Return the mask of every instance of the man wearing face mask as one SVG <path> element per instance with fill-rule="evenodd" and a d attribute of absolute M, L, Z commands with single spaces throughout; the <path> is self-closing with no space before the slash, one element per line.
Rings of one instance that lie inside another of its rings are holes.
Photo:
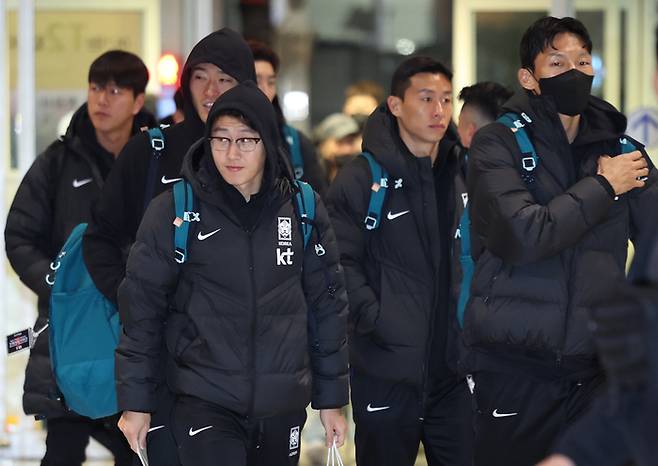
<path fill-rule="evenodd" d="M 592 43 L 586 28 L 577 19 L 545 17 L 537 21 L 525 32 L 520 46 L 521 66 L 517 76 L 523 89 L 506 103 L 503 110 L 518 115 L 516 127 L 522 126 L 536 153 L 535 165 L 526 163 L 530 157 L 527 146 L 522 152 L 515 133 L 504 124 L 492 124 L 477 132 L 470 150 L 468 180 L 472 234 L 477 236 L 481 249 L 473 252 L 476 263 L 470 297 L 465 313 L 464 340 L 470 352 L 464 368 L 474 373 L 476 416 L 475 465 L 528 466 L 542 459 L 560 434 L 586 411 L 604 380 L 588 327 L 590 312 L 607 288 L 624 277 L 628 238 L 635 239 L 642 230 L 657 221 L 655 205 L 658 201 L 657 173 L 640 144 L 629 139 L 638 150 L 621 149 L 627 119 L 608 103 L 590 95 L 594 72 L 591 62 Z"/>

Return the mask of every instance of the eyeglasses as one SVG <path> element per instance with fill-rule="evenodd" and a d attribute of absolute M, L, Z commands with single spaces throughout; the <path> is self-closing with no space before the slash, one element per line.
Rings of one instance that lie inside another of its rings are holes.
<path fill-rule="evenodd" d="M 243 152 L 249 152 L 254 151 L 257 145 L 261 140 L 261 138 L 256 138 L 248 137 L 238 138 L 234 140 L 226 137 L 208 137 L 211 147 L 211 149 L 220 152 L 227 151 L 232 143 L 235 143 L 238 149 Z"/>

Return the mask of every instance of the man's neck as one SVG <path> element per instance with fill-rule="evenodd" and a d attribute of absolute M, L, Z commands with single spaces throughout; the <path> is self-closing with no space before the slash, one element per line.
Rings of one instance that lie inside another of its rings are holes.
<path fill-rule="evenodd" d="M 417 158 L 430 157 L 432 165 L 434 164 L 438 156 L 439 145 L 440 141 L 433 143 L 427 143 L 418 141 L 402 129 L 400 132 L 400 137 L 410 152 Z"/>
<path fill-rule="evenodd" d="M 578 134 L 580 119 L 580 115 L 572 116 L 564 115 L 559 113 L 559 117 L 567 136 L 567 138 L 570 144 L 575 140 Z"/>
<path fill-rule="evenodd" d="M 112 154 L 116 158 L 130 138 L 131 134 L 132 124 L 114 131 L 102 132 L 95 129 L 95 134 L 99 145 Z"/>

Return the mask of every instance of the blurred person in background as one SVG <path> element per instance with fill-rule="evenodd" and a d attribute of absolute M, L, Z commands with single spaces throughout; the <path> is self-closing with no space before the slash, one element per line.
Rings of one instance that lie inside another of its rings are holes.
<path fill-rule="evenodd" d="M 459 94 L 458 98 L 463 102 L 459 117 L 457 129 L 461 143 L 464 148 L 468 149 L 476 132 L 481 128 L 495 121 L 500 115 L 503 104 L 514 94 L 502 85 L 494 82 L 480 82 L 462 89 Z"/>
<path fill-rule="evenodd" d="M 326 117 L 314 130 L 314 141 L 317 147 L 318 153 L 323 161 L 328 183 L 331 183 L 335 177 L 339 169 L 350 161 L 361 152 L 361 136 L 359 127 L 355 120 L 351 117 L 342 113 L 335 113 Z"/>
<path fill-rule="evenodd" d="M 277 94 L 277 79 L 280 63 L 278 55 L 267 44 L 253 40 L 248 42 L 254 57 L 258 86 L 274 105 L 284 146 L 288 155 L 288 159 L 293 169 L 296 178 L 308 182 L 322 197 L 326 193 L 327 183 L 325 173 L 311 141 L 300 131 L 287 124 L 284 117 Z"/>
<path fill-rule="evenodd" d="M 176 108 L 174 113 L 164 118 L 160 122 L 160 124 L 169 126 L 177 124 L 182 122 L 185 118 L 183 102 L 182 89 L 179 87 L 174 94 L 173 98 Z"/>
<path fill-rule="evenodd" d="M 366 121 L 372 112 L 382 103 L 386 96 L 384 88 L 379 84 L 371 80 L 361 80 L 348 86 L 345 92 L 345 100 L 343 106 L 342 112 L 347 115 L 353 117 L 358 124 L 362 133 Z"/>

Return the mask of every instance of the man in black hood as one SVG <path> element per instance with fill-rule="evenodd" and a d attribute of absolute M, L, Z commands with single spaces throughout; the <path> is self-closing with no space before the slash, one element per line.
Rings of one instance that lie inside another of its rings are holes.
<path fill-rule="evenodd" d="M 250 49 L 239 34 L 227 28 L 223 28 L 208 35 L 194 46 L 183 68 L 181 83 L 185 120 L 179 124 L 163 129 L 164 147 L 157 156 L 147 134 L 143 133 L 136 136 L 125 146 L 107 180 L 84 238 L 83 250 L 85 262 L 96 287 L 110 300 L 116 304 L 118 287 L 124 277 L 127 255 L 133 242 L 144 211 L 150 200 L 179 180 L 183 158 L 191 145 L 203 136 L 205 122 L 211 107 L 219 96 L 243 81 L 256 79 L 253 59 Z M 163 389 L 163 407 L 153 418 L 153 435 L 149 436 L 149 442 L 154 442 L 150 450 L 152 465 L 177 464 L 176 450 L 167 428 L 170 397 Z"/>
<path fill-rule="evenodd" d="M 503 111 L 513 113 L 513 129 L 501 123 L 490 124 L 477 132 L 469 153 L 468 182 L 472 231 L 482 249 L 473 252 L 476 265 L 464 322 L 464 340 L 470 350 L 466 368 L 474 372 L 476 412 L 475 466 L 498 464 L 525 466 L 536 463 L 545 456 L 559 435 L 586 411 L 604 379 L 588 327 L 590 316 L 609 289 L 624 278 L 628 241 L 657 221 L 658 175 L 641 145 L 625 137 L 626 118 L 607 102 L 590 95 L 594 72 L 591 55 L 592 43 L 585 26 L 576 19 L 545 17 L 531 25 L 522 38 L 519 82 L 523 88 L 504 105 Z M 526 134 L 532 146 L 517 143 L 517 136 Z"/>
<path fill-rule="evenodd" d="M 335 238 L 326 211 L 317 193 L 314 198 L 313 234 L 305 245 L 292 177 L 284 162 L 274 109 L 255 83 L 246 82 L 225 93 L 213 106 L 207 124 L 207 136 L 193 145 L 184 159 L 182 174 L 193 192 L 196 220 L 190 224 L 184 265 L 177 262 L 173 242 L 175 207 L 171 191 L 161 194 L 149 205 L 129 256 L 126 277 L 119 290 L 119 308 L 124 329 L 117 352 L 117 399 L 123 414 L 119 425 L 135 451 L 144 446 L 152 411 L 158 407 L 157 387 L 166 382 L 160 360 L 167 359 L 166 383 L 177 396 L 171 422 L 183 466 L 227 465 L 236 466 L 291 466 L 299 463 L 300 439 L 308 403 L 320 411 L 328 446 L 344 443 L 347 425 L 339 409 L 348 402 L 346 322 L 347 300 Z M 162 341 L 166 339 L 168 351 L 164 351 Z"/>
<path fill-rule="evenodd" d="M 8 259 L 21 280 L 38 295 L 38 315 L 34 331 L 44 330 L 48 323 L 50 290 L 46 277 L 51 271 L 49 265 L 58 253 L 75 226 L 89 220 L 92 207 L 117 156 L 132 135 L 138 133 L 141 126 L 155 124 L 153 116 L 142 111 L 148 71 L 141 59 L 132 53 L 117 50 L 104 53 L 93 62 L 89 69 L 87 102 L 76 111 L 65 134 L 38 156 L 26 174 L 17 191 L 7 219 L 5 238 Z M 91 420 L 69 411 L 63 402 L 51 370 L 48 331 L 44 331 L 38 338 L 31 352 L 26 371 L 23 402 L 25 412 L 47 421 L 46 453 L 41 465 L 82 465 L 90 435 L 111 449 L 117 465 L 131 465 L 132 455 L 116 426 L 116 419 Z"/>
<path fill-rule="evenodd" d="M 179 180 L 183 157 L 191 145 L 203 136 L 204 126 L 208 113 L 214 102 L 222 93 L 243 81 L 256 79 L 253 59 L 250 49 L 239 34 L 226 27 L 210 34 L 197 43 L 191 51 L 183 68 L 181 83 L 185 118 L 182 123 L 163 129 L 164 147 L 159 156 L 154 186 L 148 190 L 147 181 L 149 168 L 155 155 L 147 134 L 141 134 L 135 137 L 125 146 L 108 178 L 84 238 L 84 257 L 91 276 L 99 290 L 115 304 L 118 287 L 125 274 L 125 262 L 129 248 L 133 241 L 144 211 L 150 199 L 169 188 L 172 183 Z"/>

